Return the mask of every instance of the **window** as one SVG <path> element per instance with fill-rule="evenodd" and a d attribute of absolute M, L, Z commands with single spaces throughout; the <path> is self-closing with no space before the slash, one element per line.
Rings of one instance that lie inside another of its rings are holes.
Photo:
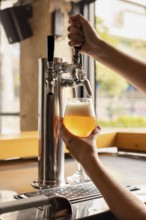
<path fill-rule="evenodd" d="M 96 100 L 97 112 L 97 117 L 99 122 L 103 127 L 107 128 L 114 127 L 135 128 L 139 127 L 142 131 L 146 126 L 146 96 L 138 91 L 123 78 L 116 74 L 111 71 L 104 66 L 96 62 L 96 92 L 97 96 Z M 96 22 L 96 29 L 99 35 L 104 39 L 118 48 L 130 54 L 143 61 L 146 61 L 146 31 L 143 27 L 145 26 L 146 20 L 146 1 L 112 0 L 97 0 L 96 3 L 96 10 L 95 14 Z"/>
<path fill-rule="evenodd" d="M 1 24 L 0 25 L 0 133 L 14 133 L 20 131 L 20 121 L 19 114 L 20 110 L 19 99 L 19 89 L 20 85 L 19 72 L 20 74 L 19 67 L 19 44 L 17 43 L 13 44 L 9 44 L 9 43 L 3 28 Z M 0 3 L 1 5 L 1 9 L 2 9 L 13 6 L 11 4 L 17 1 L 3 1 Z"/>

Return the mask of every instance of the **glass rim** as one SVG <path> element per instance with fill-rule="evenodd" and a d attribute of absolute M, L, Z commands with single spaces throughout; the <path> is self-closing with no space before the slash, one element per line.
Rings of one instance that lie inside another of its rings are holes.
<path fill-rule="evenodd" d="M 67 101 L 72 101 L 76 100 L 81 101 L 79 100 L 84 101 L 90 101 L 91 100 L 92 102 L 92 98 L 90 97 L 70 97 L 72 98 L 68 98 Z"/>

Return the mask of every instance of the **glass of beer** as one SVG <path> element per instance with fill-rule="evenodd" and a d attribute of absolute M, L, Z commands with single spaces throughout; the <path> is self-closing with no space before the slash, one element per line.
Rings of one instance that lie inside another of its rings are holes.
<path fill-rule="evenodd" d="M 68 130 L 75 135 L 81 137 L 85 137 L 89 136 L 92 131 L 96 126 L 96 120 L 94 108 L 93 103 L 91 98 L 71 98 L 67 101 L 64 118 L 64 123 Z M 85 174 L 83 167 L 78 163 L 78 167 L 76 173 L 71 176 L 67 177 L 67 183 L 76 183 L 90 181 L 89 177 Z"/>

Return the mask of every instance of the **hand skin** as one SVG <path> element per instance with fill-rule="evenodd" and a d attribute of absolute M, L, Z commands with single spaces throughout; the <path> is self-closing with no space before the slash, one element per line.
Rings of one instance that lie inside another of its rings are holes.
<path fill-rule="evenodd" d="M 76 14 L 76 15 L 70 17 L 69 20 L 68 35 L 69 41 L 69 45 L 72 46 L 81 46 L 81 48 L 80 52 L 91 56 L 96 60 L 114 71 L 119 74 L 132 84 L 138 89 L 146 93 L 146 64 L 123 52 L 117 49 L 111 45 L 100 38 L 95 31 L 88 21 L 80 14 Z"/>
<path fill-rule="evenodd" d="M 71 155 L 80 163 L 81 163 L 86 172 L 96 186 L 98 188 L 109 207 L 118 220 L 146 220 L 146 208 L 144 204 L 134 195 L 115 179 L 111 175 L 101 162 L 98 156 L 96 148 L 96 139 L 100 131 L 100 127 L 95 128 L 89 136 L 84 138 L 78 137 L 70 133 L 64 124 L 62 118 L 61 123 L 61 134 L 62 138 L 66 145 Z"/>

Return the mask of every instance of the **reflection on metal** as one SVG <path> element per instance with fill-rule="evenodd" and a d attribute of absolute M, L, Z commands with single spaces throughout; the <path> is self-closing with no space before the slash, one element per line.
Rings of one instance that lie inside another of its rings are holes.
<path fill-rule="evenodd" d="M 0 206 L 0 214 L 18 211 L 21 210 L 25 210 L 25 212 L 28 208 L 28 213 L 30 208 L 39 207 L 36 212 L 36 219 L 44 219 L 53 220 L 58 219 L 56 220 L 63 219 L 71 219 L 72 212 L 70 203 L 69 202 L 67 199 L 61 196 L 57 195 L 52 196 L 42 195 L 41 195 L 33 197 L 19 200 L 15 200 L 1 203 Z M 34 214 L 30 212 L 33 217 L 34 215 Z"/>

